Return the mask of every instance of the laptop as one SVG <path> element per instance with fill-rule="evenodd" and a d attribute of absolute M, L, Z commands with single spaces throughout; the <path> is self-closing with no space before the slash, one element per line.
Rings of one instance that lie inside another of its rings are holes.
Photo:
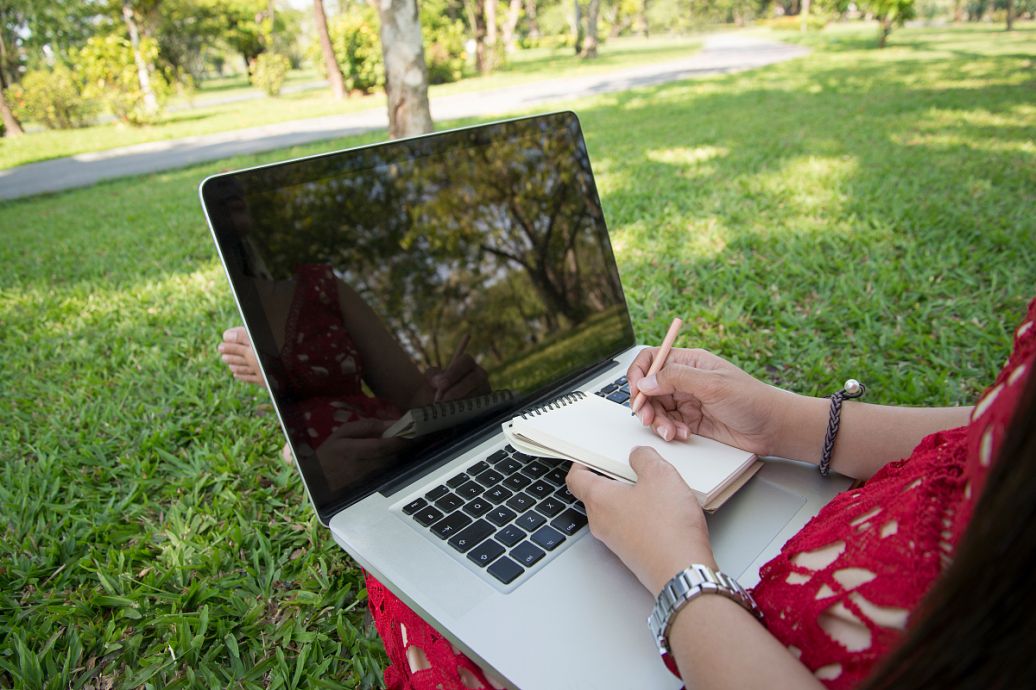
<path fill-rule="evenodd" d="M 502 421 L 578 388 L 628 406 L 626 369 L 639 351 L 579 122 L 572 112 L 560 112 L 425 135 L 216 175 L 201 182 L 200 196 L 213 236 L 309 498 L 322 524 L 345 551 L 471 658 L 515 688 L 676 688 L 681 684 L 664 669 L 645 623 L 653 598 L 611 553 L 589 533 L 584 508 L 564 487 L 565 464 L 525 455 L 508 446 L 500 431 Z M 820 479 L 812 466 L 772 458 L 743 489 L 708 520 L 718 564 L 747 587 L 757 582 L 759 568 L 848 481 Z M 401 437 L 386 431 L 406 414 L 442 421 Z"/>

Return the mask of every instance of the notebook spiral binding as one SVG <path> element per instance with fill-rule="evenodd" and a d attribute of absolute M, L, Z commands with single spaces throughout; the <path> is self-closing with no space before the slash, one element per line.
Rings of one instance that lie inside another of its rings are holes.
<path fill-rule="evenodd" d="M 523 411 L 520 416 L 524 419 L 529 419 L 530 416 L 536 416 L 541 415 L 553 410 L 559 409 L 586 397 L 586 393 L 582 391 L 573 391 L 573 392 L 561 395 L 540 406 Z"/>

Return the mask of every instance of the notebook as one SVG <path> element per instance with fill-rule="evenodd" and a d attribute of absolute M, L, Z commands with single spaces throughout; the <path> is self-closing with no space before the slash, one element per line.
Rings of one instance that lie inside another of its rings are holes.
<path fill-rule="evenodd" d="M 509 405 L 515 396 L 511 390 L 500 390 L 487 394 L 474 397 L 440 402 L 409 410 L 392 425 L 383 432 L 382 438 L 416 438 L 457 425 L 475 418 L 492 413 Z"/>
<path fill-rule="evenodd" d="M 644 425 L 625 408 L 598 396 L 580 390 L 559 397 L 548 404 L 528 410 L 503 424 L 503 433 L 518 450 L 535 455 L 575 461 L 620 481 L 635 483 L 636 475 L 629 462 L 629 454 L 636 446 L 650 446 L 673 465 L 706 510 L 714 510 L 724 502 L 759 469 L 759 462 L 754 454 L 696 435 L 685 441 L 665 441 Z"/>

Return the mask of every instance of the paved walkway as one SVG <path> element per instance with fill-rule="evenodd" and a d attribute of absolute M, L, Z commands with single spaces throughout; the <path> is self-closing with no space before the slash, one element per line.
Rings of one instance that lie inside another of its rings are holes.
<path fill-rule="evenodd" d="M 91 185 L 103 180 L 162 171 L 238 155 L 254 153 L 387 128 L 387 116 L 384 107 L 354 113 L 292 121 L 222 133 L 149 143 L 28 164 L 0 172 L 0 199 L 11 199 Z M 706 38 L 702 51 L 688 57 L 661 63 L 619 69 L 611 73 L 542 81 L 485 92 L 472 92 L 432 99 L 431 114 L 438 121 L 460 118 L 498 116 L 558 101 L 652 85 L 698 76 L 746 70 L 802 56 L 808 49 L 739 34 L 720 34 Z"/>

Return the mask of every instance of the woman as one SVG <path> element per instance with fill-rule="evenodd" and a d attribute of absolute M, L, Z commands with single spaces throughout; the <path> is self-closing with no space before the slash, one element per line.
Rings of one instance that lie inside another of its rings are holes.
<path fill-rule="evenodd" d="M 1032 560 L 1034 525 L 1018 512 L 1032 514 L 1033 494 L 1017 496 L 1020 477 L 1036 490 L 1036 460 L 1033 456 L 1034 382 L 1026 387 L 1036 356 L 1036 299 L 1016 334 L 1014 352 L 995 382 L 973 408 L 897 408 L 846 402 L 831 460 L 834 470 L 867 482 L 862 487 L 840 494 L 782 548 L 781 553 L 763 568 L 753 594 L 764 625 L 734 600 L 716 596 L 699 596 L 673 615 L 668 644 L 688 686 L 707 688 L 854 687 L 868 679 L 893 649 L 901 649 L 870 682 L 875 686 L 956 687 L 970 679 L 1010 688 L 1034 680 L 1030 653 L 965 665 L 961 661 L 987 644 L 982 632 L 1032 637 L 1036 627 L 1018 616 L 1019 602 L 1032 601 L 1025 573 L 1016 564 Z M 758 453 L 817 462 L 821 456 L 831 401 L 800 396 L 765 385 L 718 357 L 699 350 L 674 350 L 656 376 L 645 376 L 655 351 L 649 350 L 639 355 L 629 370 L 630 387 L 650 397 L 638 416 L 665 439 L 697 433 Z M 670 578 L 694 562 L 716 570 L 703 513 L 672 467 L 646 447 L 630 457 L 639 479 L 635 486 L 620 485 L 575 465 L 567 476 L 570 490 L 587 505 L 591 531 L 617 554 L 654 596 Z M 991 472 L 1015 475 L 1008 481 L 994 476 L 997 493 L 982 500 L 978 535 L 958 554 L 958 545 Z M 1018 574 L 997 590 L 1000 601 L 987 601 L 980 584 L 966 602 L 949 604 L 964 583 L 995 579 L 1013 570 Z M 1014 621 L 986 620 L 981 614 L 989 605 L 1015 616 Z M 1004 554 L 1005 543 L 1028 543 L 1027 552 Z M 924 606 L 925 595 L 946 571 L 946 582 Z M 971 629 L 954 628 L 954 620 L 970 620 Z"/>

